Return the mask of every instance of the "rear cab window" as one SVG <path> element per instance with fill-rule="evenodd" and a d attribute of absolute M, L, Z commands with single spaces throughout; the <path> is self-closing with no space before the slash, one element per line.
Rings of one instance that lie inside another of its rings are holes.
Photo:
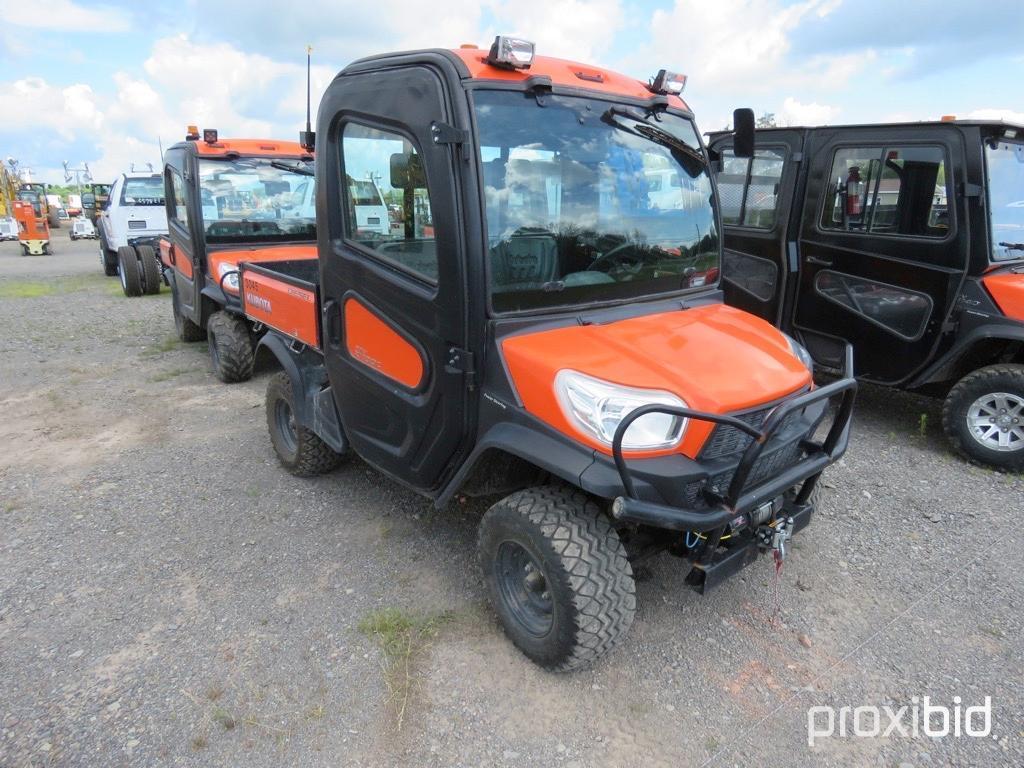
<path fill-rule="evenodd" d="M 885 236 L 905 236 L 944 239 L 950 235 L 951 223 L 945 153 L 941 146 L 875 146 L 871 147 L 845 147 L 836 149 L 825 191 L 824 203 L 819 222 L 820 228 L 827 231 L 842 231 Z"/>
<path fill-rule="evenodd" d="M 120 201 L 122 205 L 153 206 L 165 206 L 165 201 L 163 180 L 159 174 L 144 178 L 125 178 L 122 188 Z"/>
<path fill-rule="evenodd" d="M 721 157 L 721 169 L 717 175 L 717 180 L 723 225 L 740 226 L 769 230 L 775 227 L 777 219 L 778 199 L 785 158 L 784 149 L 756 149 L 753 158 L 737 158 L 731 150 L 723 150 Z"/>

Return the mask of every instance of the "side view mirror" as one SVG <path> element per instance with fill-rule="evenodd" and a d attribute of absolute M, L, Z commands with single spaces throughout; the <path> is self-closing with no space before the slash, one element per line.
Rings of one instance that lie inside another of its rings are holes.
<path fill-rule="evenodd" d="M 736 157 L 747 158 L 753 157 L 755 137 L 755 119 L 753 110 L 749 108 L 740 108 L 733 111 L 733 152 Z"/>
<path fill-rule="evenodd" d="M 393 153 L 390 158 L 390 184 L 392 188 L 409 190 L 426 187 L 425 176 L 420 155 L 411 152 L 409 153 Z"/>

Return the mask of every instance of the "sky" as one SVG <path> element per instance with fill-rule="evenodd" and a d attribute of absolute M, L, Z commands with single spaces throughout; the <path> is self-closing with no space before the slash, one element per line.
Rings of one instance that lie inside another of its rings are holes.
<path fill-rule="evenodd" d="M 751 106 L 756 114 L 773 113 L 779 125 L 938 119 L 945 114 L 1024 121 L 1024 1 L 990 0 L 984 4 L 914 0 L 643 0 L 442 0 L 438 2 L 317 0 L 288 3 L 245 0 L 90 2 L 83 0 L 0 0 L 0 159 L 14 157 L 40 181 L 63 183 L 62 160 L 77 168 L 87 162 L 96 181 L 110 180 L 131 166 L 159 165 L 159 149 L 183 138 L 187 123 L 218 129 L 223 136 L 295 138 L 305 116 L 305 45 L 313 45 L 313 108 L 332 77 L 350 61 L 372 53 L 473 43 L 486 47 L 497 33 L 535 40 L 538 53 L 604 66 L 646 81 L 661 67 L 689 75 L 685 96 L 703 132 L 726 127 L 734 107 Z"/>

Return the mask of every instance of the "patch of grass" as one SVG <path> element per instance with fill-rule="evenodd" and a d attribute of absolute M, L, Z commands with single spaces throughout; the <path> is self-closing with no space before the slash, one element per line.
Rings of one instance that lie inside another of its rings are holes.
<path fill-rule="evenodd" d="M 222 727 L 224 730 L 229 731 L 234 729 L 236 725 L 236 719 L 226 710 L 219 707 L 215 708 L 211 716 L 213 721 Z"/>
<path fill-rule="evenodd" d="M 3 509 L 4 513 L 10 513 L 20 508 L 20 502 L 15 499 L 11 499 L 3 501 Z"/>
<path fill-rule="evenodd" d="M 200 734 L 193 737 L 190 742 L 191 748 L 195 751 L 199 751 L 206 748 L 208 745 L 208 741 L 205 735 Z"/>
<path fill-rule="evenodd" d="M 0 298 L 37 298 L 46 296 L 96 290 L 104 294 L 117 295 L 122 293 L 119 281 L 98 274 L 55 277 L 49 280 L 8 280 L 0 281 Z"/>
<path fill-rule="evenodd" d="M 158 383 L 167 381 L 190 372 L 191 368 L 182 367 L 158 373 L 148 379 L 152 383 Z"/>
<path fill-rule="evenodd" d="M 925 437 L 927 433 L 928 423 L 928 415 L 925 413 L 921 413 L 919 417 L 919 432 L 922 437 Z"/>
<path fill-rule="evenodd" d="M 358 626 L 359 631 L 376 641 L 382 652 L 381 664 L 388 695 L 388 700 L 393 712 L 395 729 L 400 731 L 417 683 L 416 665 L 444 625 L 451 621 L 451 614 L 446 612 L 429 616 L 408 615 L 397 608 L 385 608 L 371 613 L 362 619 Z"/>
<path fill-rule="evenodd" d="M 151 357 L 165 354 L 179 348 L 182 344 L 176 336 L 167 336 L 161 341 L 146 347 L 140 354 L 144 357 Z"/>
<path fill-rule="evenodd" d="M 224 695 L 224 688 L 218 684 L 214 684 L 209 687 L 206 692 L 206 697 L 211 701 L 217 701 Z"/>

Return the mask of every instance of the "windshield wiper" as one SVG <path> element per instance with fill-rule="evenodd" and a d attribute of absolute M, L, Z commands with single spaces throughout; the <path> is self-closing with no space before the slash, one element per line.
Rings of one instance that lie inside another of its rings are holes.
<path fill-rule="evenodd" d="M 310 177 L 315 176 L 314 171 L 305 166 L 293 165 L 279 161 L 273 161 L 269 164 L 276 169 L 283 170 Z"/>
<path fill-rule="evenodd" d="M 677 157 L 690 175 L 693 179 L 705 168 L 705 162 L 703 154 L 681 139 L 664 129 L 651 125 L 642 117 L 630 110 L 615 107 L 611 107 L 601 115 L 601 120 L 610 126 L 655 142 L 683 155 L 689 163 Z M 622 116 L 634 121 L 638 124 L 630 127 L 615 120 L 615 116 Z"/>
<path fill-rule="evenodd" d="M 1024 251 L 1024 243 L 999 242 L 998 245 L 1009 250 L 1020 250 Z"/>

